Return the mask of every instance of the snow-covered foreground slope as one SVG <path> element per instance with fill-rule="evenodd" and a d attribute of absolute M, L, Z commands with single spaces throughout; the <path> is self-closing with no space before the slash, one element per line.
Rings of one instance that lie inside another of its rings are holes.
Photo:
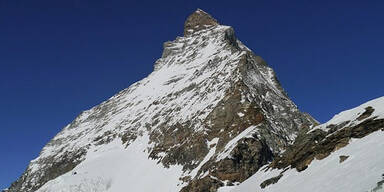
<path fill-rule="evenodd" d="M 333 153 L 329 156 L 322 160 L 314 160 L 305 171 L 299 172 L 293 168 L 286 171 L 277 183 L 261 189 L 260 184 L 266 180 L 278 176 L 282 170 L 276 170 L 266 171 L 262 169 L 239 186 L 231 190 L 231 192 L 252 192 L 256 191 L 275 192 L 336 192 L 361 192 L 372 191 L 377 187 L 377 183 L 383 180 L 384 168 L 384 131 L 378 131 L 360 139 L 353 139 L 349 145 Z M 340 156 L 348 156 L 350 157 L 340 164 Z M 375 192 L 384 191 L 384 187 L 380 190 Z"/>
<path fill-rule="evenodd" d="M 95 151 L 88 153 L 84 161 L 71 171 L 47 183 L 36 192 L 111 192 L 134 191 L 162 191 L 166 192 L 177 191 L 181 188 L 179 178 L 182 173 L 182 166 L 173 166 L 166 170 L 162 165 L 153 160 L 148 159 L 147 144 L 149 140 L 148 136 L 143 136 L 136 140 L 125 149 L 120 140 L 116 140 Z"/>
<path fill-rule="evenodd" d="M 304 170 L 297 171 L 297 169 L 288 167 L 280 169 L 275 168 L 271 165 L 267 165 L 260 169 L 258 172 L 238 186 L 232 187 L 223 187 L 218 191 L 245 192 L 261 191 L 270 192 L 341 192 L 384 192 L 384 125 L 383 121 L 384 115 L 384 96 L 380 98 L 370 101 L 350 110 L 345 111 L 338 114 L 325 124 L 315 127 L 311 132 L 318 130 L 327 131 L 326 139 L 345 132 L 353 136 L 345 137 L 334 137 L 339 139 L 333 139 L 332 142 L 339 142 L 347 138 L 350 142 L 344 147 L 341 146 L 336 148 L 327 156 L 319 156 L 313 159 Z M 316 141 L 325 146 L 327 142 Z M 372 131 L 364 132 L 375 126 L 376 126 Z M 363 138 L 354 138 L 353 134 Z M 339 129 L 330 130 L 336 127 Z"/>

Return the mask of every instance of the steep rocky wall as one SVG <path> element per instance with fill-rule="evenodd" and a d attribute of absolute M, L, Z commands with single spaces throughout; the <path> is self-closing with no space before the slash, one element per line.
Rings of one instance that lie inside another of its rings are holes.
<path fill-rule="evenodd" d="M 206 119 L 205 124 L 207 128 L 206 135 L 206 140 L 209 141 L 219 137 L 219 141 L 215 145 L 215 153 L 201 168 L 195 178 L 183 178 L 191 182 L 181 191 L 216 191 L 219 187 L 242 182 L 259 170 L 259 168 L 273 160 L 275 155 L 279 155 L 280 151 L 293 142 L 294 137 L 290 136 L 296 134 L 300 131 L 307 131 L 311 126 L 315 125 L 316 121 L 297 110 L 288 98 L 278 82 L 275 76 L 273 76 L 276 87 L 271 87 L 261 84 L 256 84 L 251 80 L 246 78 L 253 78 L 254 73 L 259 73 L 263 70 L 267 73 L 268 67 L 263 60 L 259 57 L 250 53 L 243 56 L 238 65 L 238 71 L 243 79 L 233 84 L 232 88 L 228 90 L 227 94 Z M 234 145 L 228 152 L 226 148 L 234 138 L 247 131 L 246 129 L 253 126 L 254 127 L 250 132 L 231 145 Z M 270 102 L 264 99 L 267 94 L 270 97 L 281 97 L 274 102 Z M 203 158 L 213 146 L 206 146 L 204 155 L 199 156 Z M 222 153 L 228 153 L 226 157 L 222 158 Z M 278 92 L 273 89 L 277 88 Z"/>

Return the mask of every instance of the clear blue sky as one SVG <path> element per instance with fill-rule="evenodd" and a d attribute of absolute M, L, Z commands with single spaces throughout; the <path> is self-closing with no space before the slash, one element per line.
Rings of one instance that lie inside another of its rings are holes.
<path fill-rule="evenodd" d="M 82 111 L 90 108 L 105 100 L 124 88 L 148 75 L 152 70 L 154 61 L 161 56 L 163 42 L 174 39 L 182 35 L 184 19 L 197 8 L 207 11 L 223 24 L 233 26 L 239 39 L 257 54 L 262 56 L 276 72 L 284 88 L 301 110 L 308 112 L 321 122 L 328 120 L 336 113 L 360 104 L 368 100 L 384 95 L 383 77 L 384 29 L 383 1 L 274 1 L 267 0 L 237 1 L 142 1 L 48 0 L 0 0 L 0 182 L 0 187 L 5 187 L 20 176 L 30 160 L 36 157 L 43 146 L 59 131 Z"/>

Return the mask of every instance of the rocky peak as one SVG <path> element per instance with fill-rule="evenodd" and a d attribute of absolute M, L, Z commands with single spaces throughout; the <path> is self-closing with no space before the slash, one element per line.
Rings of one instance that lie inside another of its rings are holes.
<path fill-rule="evenodd" d="M 219 25 L 219 24 L 216 19 L 215 20 L 212 16 L 200 9 L 197 9 L 196 11 L 189 16 L 188 17 L 185 22 L 184 27 L 184 36 L 188 36 L 193 33 L 200 30 L 209 28 L 210 27 L 214 26 Z"/>
<path fill-rule="evenodd" d="M 249 177 L 292 142 L 300 130 L 309 128 L 314 124 L 312 118 L 299 111 L 280 86 L 273 71 L 260 57 L 256 55 L 236 38 L 232 27 L 221 25 L 205 11 L 199 9 L 188 17 L 185 23 L 185 36 L 165 43 L 163 55 L 155 62 L 155 70 L 150 75 L 97 106 L 84 112 L 50 141 L 43 149 L 38 157 L 32 161 L 24 174 L 9 188 L 9 192 L 32 192 L 71 191 L 75 186 L 84 191 L 114 191 L 120 191 L 128 186 L 135 191 L 216 191 L 219 187 L 229 183 L 241 182 Z M 169 183 L 158 189 L 157 185 L 147 186 L 156 188 L 143 190 L 140 182 L 163 179 Z M 129 162 L 148 162 L 141 165 L 153 165 L 155 161 L 164 166 L 133 168 Z M 171 170 L 174 178 L 157 178 L 158 174 Z M 134 175 L 143 175 L 143 177 L 126 179 L 128 175 L 116 175 L 116 172 Z M 154 178 L 140 172 L 144 169 L 152 170 Z M 93 169 L 93 162 L 103 164 L 104 169 Z M 94 190 L 93 183 L 97 183 L 98 190 Z"/>

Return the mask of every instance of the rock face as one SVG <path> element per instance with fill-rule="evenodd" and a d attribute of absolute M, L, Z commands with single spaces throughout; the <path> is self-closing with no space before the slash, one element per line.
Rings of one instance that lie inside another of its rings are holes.
<path fill-rule="evenodd" d="M 134 84 L 97 106 L 82 113 L 51 140 L 43 149 L 38 157 L 32 161 L 22 176 L 9 187 L 9 192 L 54 191 L 122 191 L 128 187 L 133 191 L 209 191 L 216 191 L 220 187 L 233 185 L 244 181 L 277 156 L 294 141 L 299 132 L 305 132 L 318 123 L 312 117 L 305 113 L 300 112 L 281 87 L 273 71 L 262 58 L 256 55 L 236 38 L 234 31 L 231 27 L 221 25 L 208 14 L 201 10 L 197 10 L 186 19 L 184 30 L 185 37 L 178 37 L 173 41 L 165 43 L 162 57 L 155 62 L 154 71 L 146 78 Z M 139 157 L 142 164 L 146 163 L 154 167 L 149 170 L 138 170 L 137 165 L 126 162 L 137 162 Z M 152 188 L 148 184 L 139 186 L 142 183 L 147 183 L 149 179 L 161 181 Z M 171 171 L 173 176 L 165 177 L 158 176 L 167 171 Z M 142 171 L 153 171 L 149 174 L 142 174 Z"/>
<path fill-rule="evenodd" d="M 189 16 L 185 22 L 184 27 L 184 36 L 188 36 L 195 32 L 199 31 L 203 29 L 206 29 L 219 25 L 219 24 L 216 19 L 215 19 L 207 13 L 200 9 L 197 9 L 194 13 Z"/>

